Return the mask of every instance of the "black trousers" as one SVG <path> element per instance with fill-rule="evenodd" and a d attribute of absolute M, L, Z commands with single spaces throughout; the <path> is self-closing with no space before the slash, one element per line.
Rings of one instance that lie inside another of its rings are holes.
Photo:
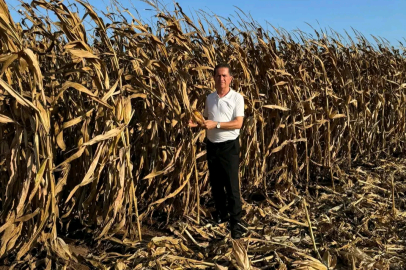
<path fill-rule="evenodd" d="M 215 203 L 216 210 L 222 215 L 226 215 L 227 211 L 230 215 L 230 221 L 231 225 L 237 224 L 241 220 L 242 208 L 242 204 L 240 196 L 239 175 L 239 154 L 240 150 L 239 137 L 237 139 L 219 143 L 212 143 L 207 138 L 207 156 L 209 172 L 209 180 L 211 185 L 212 193 Z"/>

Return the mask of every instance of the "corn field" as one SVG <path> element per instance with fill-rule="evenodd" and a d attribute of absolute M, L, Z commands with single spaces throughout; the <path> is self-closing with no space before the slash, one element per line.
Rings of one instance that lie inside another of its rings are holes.
<path fill-rule="evenodd" d="M 313 35 L 300 32 L 290 33 L 273 27 L 271 32 L 240 11 L 236 20 L 224 19 L 200 10 L 196 19 L 189 18 L 178 4 L 174 12 L 169 12 L 150 1 L 156 13 L 156 25 L 149 25 L 116 3 L 114 12 L 99 14 L 89 3 L 77 0 L 71 6 L 59 1 L 38 0 L 22 4 L 22 22 L 15 23 L 4 0 L 0 1 L 0 263 L 16 269 L 67 269 L 80 262 L 96 269 L 188 268 L 285 269 L 337 269 L 341 263 L 347 269 L 405 269 L 406 202 L 404 198 L 406 165 L 402 158 L 405 149 L 406 119 L 406 52 L 402 44 L 398 50 L 378 38 L 373 45 L 359 32 L 355 38 L 314 30 Z M 210 218 L 208 172 L 205 156 L 205 130 L 190 129 L 187 124 L 194 110 L 203 111 L 206 95 L 214 90 L 213 68 L 219 62 L 229 62 L 235 75 L 231 86 L 244 96 L 246 114 L 241 132 L 240 180 L 246 220 L 251 224 L 249 246 L 232 240 L 232 249 L 227 249 L 228 239 L 213 242 L 216 237 L 227 235 L 227 227 L 206 225 Z M 79 230 L 90 237 L 95 252 L 85 256 L 73 252 L 66 236 Z M 167 234 L 149 239 L 145 226 L 167 228 Z M 115 245 L 124 249 L 121 253 L 108 248 Z M 94 27 L 89 31 L 85 21 L 90 21 Z M 42 14 L 52 14 L 54 20 Z"/>

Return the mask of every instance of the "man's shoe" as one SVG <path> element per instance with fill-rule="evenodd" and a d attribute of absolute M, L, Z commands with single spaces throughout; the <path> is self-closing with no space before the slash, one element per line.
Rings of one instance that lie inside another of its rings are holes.
<path fill-rule="evenodd" d="M 245 233 L 246 233 L 248 228 L 248 224 L 244 221 L 241 220 L 241 221 L 235 224 L 230 224 L 231 237 L 236 240 L 242 238 Z"/>
<path fill-rule="evenodd" d="M 235 229 L 231 229 L 231 235 L 232 239 L 236 240 L 242 238 L 243 234 L 238 228 L 233 228 Z"/>
<path fill-rule="evenodd" d="M 226 214 L 221 214 L 216 211 L 212 215 L 214 220 L 217 224 L 221 224 L 227 222 L 229 220 L 229 216 Z"/>

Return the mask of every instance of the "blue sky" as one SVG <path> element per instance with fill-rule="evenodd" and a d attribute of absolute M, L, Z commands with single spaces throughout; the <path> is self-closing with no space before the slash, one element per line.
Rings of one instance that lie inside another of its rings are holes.
<path fill-rule="evenodd" d="M 221 16 L 228 17 L 235 16 L 237 10 L 234 6 L 241 8 L 245 12 L 251 14 L 253 18 L 266 28 L 266 21 L 276 27 L 280 27 L 290 31 L 298 29 L 308 33 L 312 33 L 311 28 L 305 23 L 308 23 L 316 29 L 327 29 L 331 28 L 343 35 L 345 29 L 352 34 L 352 27 L 364 34 L 370 41 L 374 40 L 369 36 L 372 35 L 386 38 L 393 45 L 397 47 L 399 40 L 406 46 L 406 16 L 403 14 L 406 9 L 406 0 L 388 0 L 384 1 L 370 0 L 342 0 L 338 1 L 326 0 L 218 0 L 207 0 L 203 1 L 189 0 L 179 0 L 177 1 L 188 15 L 195 10 L 202 9 L 206 11 L 211 11 Z M 155 13 L 144 9 L 149 7 L 140 1 L 136 0 L 121 0 L 120 3 L 131 10 L 134 5 L 142 17 L 148 20 Z M 104 10 L 109 1 L 107 0 L 90 0 L 89 2 L 98 9 Z M 19 9 L 19 2 L 15 0 L 6 0 L 6 3 Z M 169 10 L 173 10 L 173 1 L 165 0 L 160 1 L 166 5 Z M 19 15 L 10 8 L 14 19 Z"/>

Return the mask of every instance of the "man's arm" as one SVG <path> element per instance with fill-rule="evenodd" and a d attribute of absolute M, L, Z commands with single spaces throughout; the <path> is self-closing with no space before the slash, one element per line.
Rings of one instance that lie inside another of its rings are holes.
<path fill-rule="evenodd" d="M 236 116 L 234 120 L 227 122 L 220 122 L 220 129 L 228 130 L 241 129 L 243 122 L 243 117 L 241 116 Z M 208 129 L 212 129 L 216 128 L 217 122 L 215 121 L 210 120 L 206 120 L 205 123 L 205 128 Z"/>

